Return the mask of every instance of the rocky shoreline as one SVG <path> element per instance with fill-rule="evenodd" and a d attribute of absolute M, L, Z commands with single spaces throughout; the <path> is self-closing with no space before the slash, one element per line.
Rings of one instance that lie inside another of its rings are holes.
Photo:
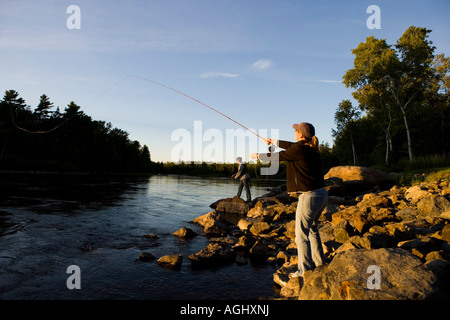
<path fill-rule="evenodd" d="M 297 266 L 297 252 L 295 242 L 295 214 L 298 199 L 289 196 L 283 187 L 276 188 L 249 203 L 237 197 L 218 200 L 211 205 L 212 211 L 191 221 L 203 228 L 204 234 L 209 240 L 209 244 L 202 250 L 188 257 L 192 268 L 216 267 L 225 264 L 270 263 L 278 267 L 272 278 L 278 288 L 277 293 L 279 299 L 361 300 L 372 299 L 449 299 L 450 292 L 450 177 L 409 187 L 394 186 L 392 176 L 375 169 L 351 166 L 332 168 L 325 177 L 330 199 L 320 218 L 319 231 L 328 263 L 304 274 L 304 279 L 289 279 L 289 273 L 295 271 Z M 181 255 L 159 257 L 157 263 L 165 267 L 179 268 L 183 260 Z M 182 228 L 173 234 L 186 239 L 195 236 L 195 232 L 188 228 Z M 157 258 L 143 252 L 139 258 L 148 261 Z"/>

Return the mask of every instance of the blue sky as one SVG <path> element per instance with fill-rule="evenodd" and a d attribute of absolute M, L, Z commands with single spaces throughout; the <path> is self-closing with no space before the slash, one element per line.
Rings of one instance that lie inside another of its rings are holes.
<path fill-rule="evenodd" d="M 407 1 L 398 0 L 344 1 L 192 0 L 126 1 L 80 0 L 62 1 L 0 0 L 0 91 L 14 89 L 35 109 L 41 94 L 47 94 L 53 103 L 62 110 L 73 100 L 93 119 L 106 121 L 130 133 L 130 138 L 148 146 L 154 161 L 171 161 L 171 153 L 178 142 L 171 139 L 174 130 L 183 129 L 194 134 L 194 121 L 202 121 L 202 131 L 213 129 L 226 135 L 226 130 L 239 129 L 234 123 L 199 104 L 171 91 L 128 75 L 135 75 L 157 81 L 193 96 L 258 132 L 278 130 L 280 139 L 293 140 L 292 124 L 306 121 L 314 123 L 319 140 L 332 144 L 331 130 L 335 128 L 334 113 L 341 100 L 351 98 L 351 90 L 342 85 L 342 75 L 354 65 L 351 50 L 371 34 L 393 44 L 410 25 L 421 26 L 432 30 L 430 37 L 438 53 L 450 54 L 449 15 L 450 4 L 449 0 Z M 81 29 L 69 30 L 65 21 L 71 16 L 66 11 L 69 5 L 77 5 L 81 11 Z M 368 29 L 366 23 L 370 15 L 366 11 L 371 4 L 381 8 L 381 29 Z M 249 145 L 245 152 L 266 152 L 265 146 Z M 233 161 L 237 151 L 224 155 L 224 161 Z M 248 161 L 248 155 L 238 154 Z"/>

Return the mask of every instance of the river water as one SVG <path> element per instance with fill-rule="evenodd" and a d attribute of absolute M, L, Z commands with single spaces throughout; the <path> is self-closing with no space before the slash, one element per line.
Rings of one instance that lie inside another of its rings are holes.
<path fill-rule="evenodd" d="M 235 264 L 199 270 L 191 269 L 188 256 L 199 251 L 208 244 L 208 239 L 200 235 L 188 241 L 179 239 L 171 234 L 182 227 L 188 227 L 201 234 L 201 229 L 189 222 L 195 218 L 212 210 L 209 205 L 219 199 L 234 196 L 237 190 L 237 182 L 231 179 L 178 176 L 125 177 L 53 175 L 24 175 L 2 174 L 0 184 L 0 299 L 142 299 L 151 300 L 192 299 L 252 299 L 274 296 L 272 276 L 276 268 L 268 264 L 239 266 Z M 170 254 L 183 254 L 182 269 L 174 270 L 161 267 L 154 262 L 144 262 L 136 259 L 143 250 L 157 257 Z M 66 282 L 73 273 L 67 273 L 67 268 L 73 264 L 80 268 L 81 289 L 68 290 Z M 253 181 L 252 196 L 256 197 L 266 193 L 267 186 Z M 156 234 L 158 239 L 147 239 L 146 234 Z"/>

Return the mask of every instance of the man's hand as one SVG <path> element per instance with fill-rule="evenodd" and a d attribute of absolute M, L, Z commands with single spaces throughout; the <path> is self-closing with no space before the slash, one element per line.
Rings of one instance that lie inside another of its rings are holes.
<path fill-rule="evenodd" d="M 258 159 L 258 153 L 251 153 L 250 156 L 251 159 Z"/>

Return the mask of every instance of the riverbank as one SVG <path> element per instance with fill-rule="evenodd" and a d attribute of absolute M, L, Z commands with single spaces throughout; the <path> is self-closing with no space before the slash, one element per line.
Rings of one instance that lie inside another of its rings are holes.
<path fill-rule="evenodd" d="M 395 186 L 393 176 L 374 169 L 347 166 L 334 168 L 326 175 L 327 190 L 330 196 L 329 204 L 321 215 L 319 228 L 327 263 L 305 274 L 304 279 L 289 279 L 288 274 L 296 270 L 297 258 L 294 223 L 297 199 L 289 196 L 282 186 L 248 203 L 237 197 L 220 200 L 210 205 L 214 210 L 193 220 L 194 224 L 201 225 L 210 243 L 199 252 L 189 256 L 192 267 L 201 268 L 232 263 L 243 265 L 249 263 L 271 263 L 278 269 L 272 277 L 276 286 L 275 298 L 288 299 L 352 299 L 356 300 L 377 299 L 445 299 L 449 298 L 450 244 L 450 174 L 412 186 Z"/>

